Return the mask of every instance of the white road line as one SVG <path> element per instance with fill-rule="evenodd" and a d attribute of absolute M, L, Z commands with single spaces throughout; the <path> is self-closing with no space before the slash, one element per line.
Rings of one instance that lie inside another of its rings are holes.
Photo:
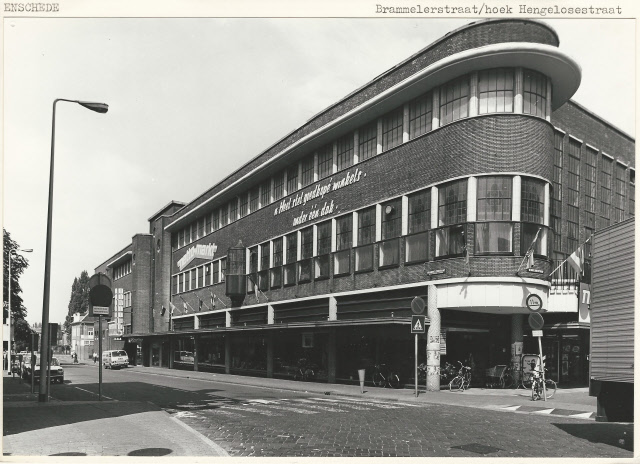
<path fill-rule="evenodd" d="M 576 414 L 572 415 L 566 417 L 570 417 L 575 418 L 590 419 L 594 419 L 591 417 L 593 413 L 591 412 L 587 412 L 585 413 Z"/>
<path fill-rule="evenodd" d="M 551 414 L 551 412 L 556 408 L 551 408 L 553 409 L 547 409 L 535 411 L 533 411 L 533 413 L 538 414 Z"/>
<path fill-rule="evenodd" d="M 246 406 L 239 406 L 223 405 L 219 407 L 222 409 L 226 409 L 242 411 L 251 412 L 268 416 L 277 417 L 281 417 L 285 415 L 268 410 L 259 410 L 259 409 Z"/>
<path fill-rule="evenodd" d="M 90 393 L 97 396 L 101 396 L 97 393 L 95 393 L 91 391 L 87 390 L 81 388 L 76 386 L 75 388 L 80 390 L 83 391 Z M 103 399 L 104 398 L 118 402 L 118 400 L 111 398 L 105 395 L 102 395 Z"/>
<path fill-rule="evenodd" d="M 272 404 L 265 404 L 264 406 L 269 408 L 273 408 L 273 409 L 286 411 L 293 412 L 301 414 L 317 414 L 317 411 L 311 411 L 309 410 L 292 407 L 284 406 L 280 406 Z"/>
<path fill-rule="evenodd" d="M 214 442 L 208 438 L 201 434 L 178 419 L 174 417 L 170 417 L 172 420 L 202 440 L 206 444 L 216 452 L 218 456 L 223 456 L 227 457 L 229 455 L 224 449 Z"/>

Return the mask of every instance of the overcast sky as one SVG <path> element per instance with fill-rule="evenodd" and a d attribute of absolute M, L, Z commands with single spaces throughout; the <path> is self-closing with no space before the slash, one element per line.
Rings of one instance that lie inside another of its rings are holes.
<path fill-rule="evenodd" d="M 473 21 L 437 19 L 66 19 L 4 18 L 4 130 L 3 225 L 22 248 L 34 248 L 21 283 L 29 323 L 41 322 L 45 247 L 52 102 L 56 97 L 109 103 L 109 113 L 97 114 L 72 103 L 57 104 L 50 321 L 62 322 L 67 312 L 72 282 L 85 269 L 92 275 L 95 267 L 128 244 L 135 233 L 149 233 L 148 218 L 171 200 L 188 202 L 317 113 L 453 29 Z M 633 20 L 548 20 L 560 36 L 560 49 L 576 59 L 582 68 L 582 85 L 573 99 L 631 135 L 635 135 L 635 32 Z"/>

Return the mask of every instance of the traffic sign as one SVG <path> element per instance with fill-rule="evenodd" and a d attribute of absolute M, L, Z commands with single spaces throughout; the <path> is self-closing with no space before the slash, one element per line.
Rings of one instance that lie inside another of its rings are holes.
<path fill-rule="evenodd" d="M 544 324 L 544 320 L 541 314 L 537 313 L 533 313 L 529 315 L 528 322 L 532 330 L 539 330 L 543 328 Z"/>
<path fill-rule="evenodd" d="M 411 332 L 413 334 L 420 334 L 425 332 L 425 316 L 423 315 L 412 315 Z"/>
<path fill-rule="evenodd" d="M 421 314 L 424 312 L 425 304 L 424 300 L 420 297 L 416 297 L 412 300 L 411 304 L 411 308 L 413 313 L 416 314 Z"/>
<path fill-rule="evenodd" d="M 533 312 L 538 312 L 542 311 L 542 299 L 536 294 L 531 294 L 527 296 L 526 300 L 526 304 L 529 310 Z"/>

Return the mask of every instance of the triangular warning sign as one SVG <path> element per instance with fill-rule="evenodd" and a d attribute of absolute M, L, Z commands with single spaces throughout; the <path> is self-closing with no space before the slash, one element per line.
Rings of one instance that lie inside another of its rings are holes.
<path fill-rule="evenodd" d="M 420 319 L 416 319 L 416 322 L 413 328 L 414 331 L 423 331 L 422 325 Z"/>

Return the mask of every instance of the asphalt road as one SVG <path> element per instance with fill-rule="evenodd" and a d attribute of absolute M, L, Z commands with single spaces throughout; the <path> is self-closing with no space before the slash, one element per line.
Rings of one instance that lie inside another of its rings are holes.
<path fill-rule="evenodd" d="M 103 370 L 103 398 L 121 401 L 147 401 L 159 406 L 222 447 L 232 456 L 400 456 L 453 457 L 632 457 L 633 425 L 601 423 L 554 416 L 520 414 L 457 406 L 374 401 L 253 387 L 206 380 L 176 378 L 140 370 L 123 369 L 119 370 Z M 66 385 L 52 385 L 52 397 L 64 400 L 95 400 L 98 393 L 98 369 L 93 365 L 83 366 L 65 366 Z"/>

